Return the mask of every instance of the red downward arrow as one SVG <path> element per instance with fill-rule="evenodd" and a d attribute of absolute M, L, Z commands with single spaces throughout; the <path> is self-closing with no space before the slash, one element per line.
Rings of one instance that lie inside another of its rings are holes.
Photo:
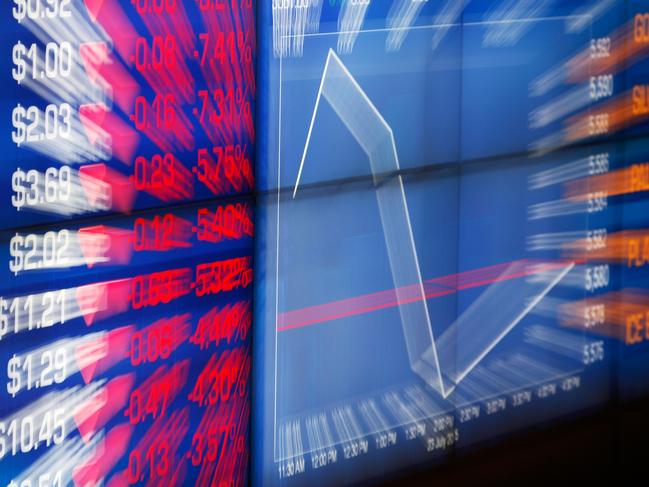
<path fill-rule="evenodd" d="M 86 72 L 91 82 L 98 85 L 108 88 L 117 104 L 124 112 L 128 112 L 132 108 L 135 98 L 140 90 L 139 84 L 132 78 L 127 70 L 117 58 L 112 53 L 106 42 L 94 42 L 81 44 L 79 49 L 80 55 L 82 61 Z"/>
<path fill-rule="evenodd" d="M 84 461 L 73 469 L 72 476 L 73 481 L 76 487 L 95 487 L 110 472 L 125 453 L 129 444 L 132 432 L 132 425 L 125 423 L 115 427 L 109 431 L 103 439 L 94 449 L 90 456 Z"/>
<path fill-rule="evenodd" d="M 85 321 L 88 326 L 92 325 L 95 320 L 100 320 L 112 315 L 127 311 L 130 306 L 131 278 L 117 280 L 91 284 L 79 287 L 76 290 L 77 303 Z"/>
<path fill-rule="evenodd" d="M 102 66 L 111 62 L 107 43 L 103 42 L 92 42 L 90 43 L 84 43 L 80 45 L 79 50 L 80 56 L 87 74 L 92 83 L 98 84 L 103 77 L 100 73 Z"/>
<path fill-rule="evenodd" d="M 91 144 L 95 145 L 106 137 L 106 134 L 110 136 L 110 142 L 114 156 L 124 164 L 131 165 L 139 140 L 139 134 L 125 122 L 116 114 L 109 109 L 104 103 L 83 104 L 79 108 L 80 118 L 88 139 Z"/>
<path fill-rule="evenodd" d="M 79 170 L 79 177 L 87 199 L 91 206 L 96 207 L 107 198 L 101 187 L 107 185 L 109 189 L 112 208 L 123 213 L 129 213 L 132 209 L 136 193 L 133 183 L 125 176 L 118 172 L 111 169 L 103 163 L 82 166 Z"/>
<path fill-rule="evenodd" d="M 73 418 L 84 442 L 88 443 L 98 430 L 102 429 L 126 404 L 135 381 L 135 374 L 129 373 L 118 377 L 112 380 L 104 387 L 99 390 L 89 399 L 76 407 L 73 413 Z"/>
<path fill-rule="evenodd" d="M 96 340 L 89 340 L 75 347 L 75 354 L 79 370 L 86 384 L 90 383 L 95 376 L 98 365 L 101 359 L 107 355 L 107 348 L 108 346 L 106 336 L 102 334 L 100 338 Z"/>
<path fill-rule="evenodd" d="M 108 396 L 105 388 L 101 388 L 88 400 L 77 407 L 73 413 L 73 418 L 84 442 L 87 443 L 91 440 L 98 428 L 101 428 L 101 425 L 98 426 L 101 413 L 103 409 L 108 403 Z"/>
<path fill-rule="evenodd" d="M 97 22 L 101 12 L 105 0 L 84 0 L 86 7 L 93 22 Z"/>
<path fill-rule="evenodd" d="M 79 229 L 77 236 L 79 244 L 88 268 L 92 268 L 96 264 L 106 264 L 119 265 L 127 264 L 130 260 L 132 253 L 132 245 L 133 231 L 99 225 Z"/>
<path fill-rule="evenodd" d="M 91 338 L 76 346 L 75 351 L 75 356 L 79 370 L 86 384 L 90 383 L 96 376 L 102 374 L 121 361 L 125 359 L 129 350 L 131 337 L 135 328 L 133 325 L 129 326 L 118 328 L 109 332 L 100 333 L 98 338 Z"/>
<path fill-rule="evenodd" d="M 108 110 L 105 104 L 101 103 L 102 104 L 91 104 L 81 105 L 79 108 L 80 118 L 90 144 L 95 145 L 103 139 L 105 135 L 105 131 L 102 130 Z"/>
<path fill-rule="evenodd" d="M 129 64 L 135 48 L 137 32 L 122 8 L 119 4 L 119 0 L 84 0 L 87 9 L 92 21 L 101 25 L 112 41 L 117 51 L 125 62 Z"/>

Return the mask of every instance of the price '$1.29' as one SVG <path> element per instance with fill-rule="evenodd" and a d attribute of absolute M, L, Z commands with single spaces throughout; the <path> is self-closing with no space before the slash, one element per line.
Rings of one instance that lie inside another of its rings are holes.
<path fill-rule="evenodd" d="M 14 354 L 9 360 L 7 366 L 7 373 L 9 381 L 7 383 L 7 391 L 13 398 L 19 392 L 24 389 L 29 390 L 36 389 L 62 383 L 67 378 L 67 352 L 65 348 L 58 348 L 54 350 L 50 349 L 21 355 Z"/>

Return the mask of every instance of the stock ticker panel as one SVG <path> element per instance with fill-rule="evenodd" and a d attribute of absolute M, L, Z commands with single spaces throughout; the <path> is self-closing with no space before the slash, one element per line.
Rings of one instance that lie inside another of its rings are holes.
<path fill-rule="evenodd" d="M 248 479 L 250 395 L 249 391 L 254 203 L 255 18 L 252 0 L 16 0 L 3 3 L 1 15 L 2 128 L 0 254 L 4 265 L 0 279 L 0 359 L 3 378 L 0 390 L 0 484 L 15 487 L 77 485 L 244 485 Z"/>
<path fill-rule="evenodd" d="M 417 465 L 435 464 L 478 450 L 486 442 L 534 426 L 573 417 L 648 394 L 647 263 L 649 259 L 646 192 L 649 187 L 647 152 L 649 3 L 645 1 L 519 1 L 318 0 L 261 2 L 258 6 L 258 74 L 257 207 L 254 321 L 253 483 L 267 485 L 327 485 L 370 480 Z"/>

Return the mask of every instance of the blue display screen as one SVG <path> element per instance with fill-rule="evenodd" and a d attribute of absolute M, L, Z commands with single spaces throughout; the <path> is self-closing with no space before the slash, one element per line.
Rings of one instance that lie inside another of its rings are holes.
<path fill-rule="evenodd" d="M 255 383 L 253 481 L 265 485 L 328 485 L 378 480 L 392 473 L 446 462 L 479 450 L 505 437 L 609 407 L 610 403 L 646 394 L 646 272 L 644 268 L 646 165 L 644 86 L 646 3 L 603 1 L 398 1 L 390 2 L 349 1 L 269 2 L 259 6 L 258 198 L 256 248 L 254 379 Z"/>

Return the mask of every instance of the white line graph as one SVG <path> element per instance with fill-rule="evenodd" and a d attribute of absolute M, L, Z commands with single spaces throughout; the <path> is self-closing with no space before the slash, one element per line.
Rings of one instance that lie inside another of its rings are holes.
<path fill-rule="evenodd" d="M 402 177 L 398 173 L 400 166 L 393 130 L 353 76 L 334 51 L 330 49 L 327 56 L 293 192 L 293 199 L 297 196 L 321 100 L 323 96 L 368 156 L 376 188 L 376 194 L 393 282 L 399 303 L 406 302 L 405 296 L 399 296 L 399 290 L 415 285 L 417 297 L 414 303 L 410 292 L 408 303 L 398 305 L 411 369 L 446 400 L 458 385 L 574 267 L 574 263 L 551 267 L 546 278 L 523 283 L 506 281 L 490 286 L 444 333 L 437 342 L 434 337 L 417 254 Z M 491 323 L 486 323 L 479 318 L 489 315 Z M 505 273 L 516 273 L 522 270 L 508 268 Z M 380 174 L 397 174 L 393 177 L 381 178 Z"/>
<path fill-rule="evenodd" d="M 278 53 L 279 88 L 276 94 L 279 100 L 279 109 L 277 115 L 277 134 L 276 171 L 277 191 L 276 208 L 277 212 L 274 227 L 277 233 L 273 235 L 275 242 L 275 251 L 271 257 L 275 274 L 274 301 L 274 357 L 273 364 L 274 373 L 272 407 L 273 434 L 272 443 L 273 457 L 276 462 L 285 460 L 284 456 L 278 454 L 278 440 L 277 435 L 281 433 L 282 423 L 289 417 L 294 417 L 292 413 L 286 414 L 285 401 L 282 396 L 282 389 L 278 381 L 283 381 L 285 371 L 280 369 L 278 358 L 278 347 L 279 337 L 277 333 L 280 310 L 280 258 L 285 259 L 280 254 L 280 245 L 283 245 L 284 237 L 280 238 L 280 210 L 285 201 L 282 188 L 282 159 L 287 157 L 282 144 L 283 131 L 285 120 L 289 120 L 290 112 L 283 114 L 283 99 L 291 99 L 290 92 L 282 89 L 284 79 L 290 79 L 293 68 L 290 63 L 291 58 L 304 56 L 300 49 L 299 55 L 289 50 Z M 547 303 L 546 297 L 556 285 L 566 286 L 566 276 L 572 277 L 577 272 L 571 272 L 574 268 L 574 264 L 569 264 L 544 282 L 548 285 L 540 290 L 534 297 L 522 302 L 518 315 L 514 315 L 510 321 L 502 329 L 502 336 L 494 336 L 488 346 L 483 348 L 477 362 L 472 365 L 470 360 L 465 360 L 465 366 L 455 371 L 455 375 L 445 384 L 441 371 L 445 371 L 444 366 L 438 367 L 430 366 L 426 374 L 432 381 L 426 381 L 445 401 L 454 410 L 475 402 L 474 398 L 466 399 L 471 395 L 472 385 L 485 367 L 493 361 L 483 360 L 493 355 L 489 355 L 497 346 L 525 317 L 529 313 L 538 308 L 539 303 Z M 384 28 L 363 28 L 359 36 L 359 41 L 364 36 L 376 36 L 385 35 L 387 45 L 393 38 L 410 43 L 410 39 L 403 39 L 403 34 L 410 36 L 431 32 L 432 38 L 443 38 L 443 33 L 434 34 L 436 30 L 444 31 L 450 28 L 484 26 L 516 23 L 567 22 L 585 18 L 590 19 L 589 15 L 567 15 L 561 16 L 508 19 L 499 19 L 468 21 L 448 20 L 444 23 L 439 17 L 435 20 L 436 25 L 405 25 L 396 27 L 388 25 Z M 318 19 L 311 28 L 306 28 L 304 32 L 297 33 L 290 31 L 278 33 L 283 43 L 298 42 L 313 43 L 323 41 L 336 48 L 336 38 L 342 34 L 338 31 L 326 32 L 318 32 L 319 15 L 314 12 L 314 18 Z M 317 80 L 320 84 L 309 130 L 292 197 L 296 197 L 305 163 L 306 156 L 311 140 L 311 135 L 317 116 L 319 102 L 325 88 L 325 74 L 329 69 L 328 65 L 334 57 L 328 53 L 322 78 Z M 484 400 L 509 393 L 518 389 L 500 388 L 499 383 L 490 383 L 498 392 L 485 396 L 479 396 Z M 433 344 L 431 340 L 431 354 L 441 353 L 445 335 L 443 332 Z M 367 100 L 368 106 L 373 107 L 377 118 L 384 119 L 359 85 L 356 90 Z M 313 59 L 314 51 L 307 46 L 305 59 Z M 344 65 L 340 69 L 347 72 L 352 84 L 358 85 L 355 80 Z M 322 5 L 322 0 L 310 0 L 310 4 L 317 4 L 319 9 Z M 385 127 L 394 141 L 390 126 L 385 122 Z M 394 159 L 398 165 L 399 161 L 395 150 Z M 533 387 L 536 382 L 529 382 L 526 386 Z M 421 359 L 422 367 L 427 366 L 427 362 Z M 352 30 L 349 34 L 358 34 Z M 386 52 L 390 50 L 386 44 Z M 578 371 L 566 373 L 570 375 Z M 390 427 L 398 427 L 396 423 Z M 292 127 L 288 124 L 289 132 Z M 342 64 L 338 58 L 337 63 Z M 282 221 L 286 218 L 282 215 Z M 289 172 L 294 173 L 292 168 Z"/>
<path fill-rule="evenodd" d="M 388 180 L 378 180 L 378 175 L 398 171 L 400 167 L 393 132 L 391 128 L 334 51 L 330 49 L 326 61 L 293 194 L 294 198 L 297 194 L 321 98 L 325 98 L 354 137 L 368 155 L 374 180 L 377 185 L 376 192 L 393 281 L 399 301 L 404 301 L 406 296 L 399 296 L 399 291 L 415 284 L 417 301 L 399 308 L 410 364 L 415 370 L 425 368 L 425 364 L 418 364 L 428 350 L 432 350 L 434 366 L 438 374 L 440 369 L 436 354 L 433 335 L 408 209 L 402 178 L 398 175 Z M 430 376 L 426 382 L 436 383 Z M 441 374 L 438 379 L 441 385 Z"/>

